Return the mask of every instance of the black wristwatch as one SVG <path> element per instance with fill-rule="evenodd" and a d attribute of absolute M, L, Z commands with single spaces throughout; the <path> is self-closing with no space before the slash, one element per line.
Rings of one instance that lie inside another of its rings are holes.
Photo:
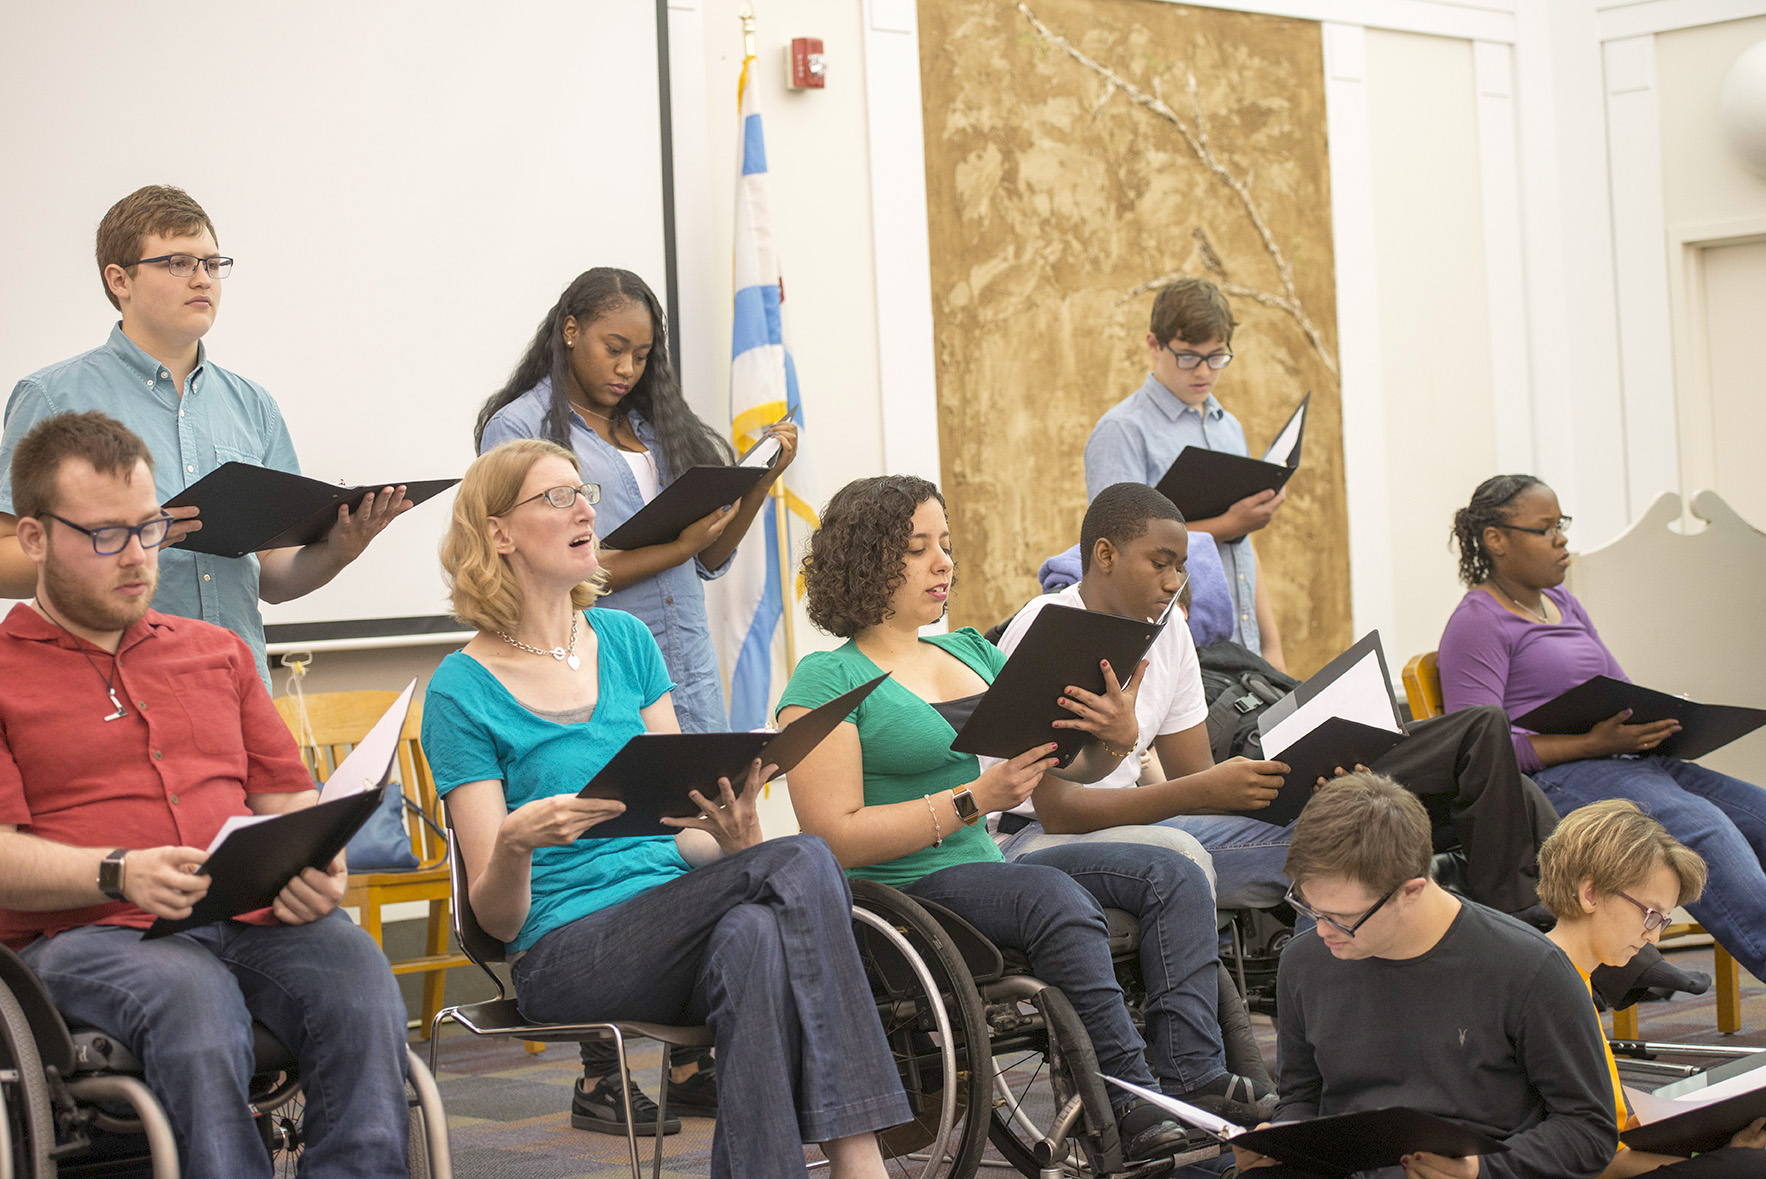
<path fill-rule="evenodd" d="M 130 849 L 119 848 L 106 855 L 100 863 L 97 881 L 98 888 L 105 896 L 113 900 L 124 900 L 124 858 Z"/>
<path fill-rule="evenodd" d="M 965 826 L 973 826 L 981 819 L 981 813 L 969 789 L 953 791 L 953 803 L 957 814 Z"/>

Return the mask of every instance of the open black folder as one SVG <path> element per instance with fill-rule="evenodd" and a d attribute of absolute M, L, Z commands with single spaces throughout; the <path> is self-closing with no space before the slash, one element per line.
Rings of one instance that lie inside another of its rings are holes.
<path fill-rule="evenodd" d="M 774 776 L 788 772 L 840 725 L 860 703 L 888 677 L 887 672 L 815 708 L 777 732 L 755 732 L 640 734 L 631 738 L 579 793 L 579 797 L 613 799 L 626 803 L 624 814 L 590 828 L 582 838 L 605 838 L 672 835 L 680 830 L 660 823 L 662 817 L 687 818 L 701 811 L 688 795 L 693 789 L 714 802 L 719 794 L 718 779 L 727 778 L 738 797 L 743 792 L 750 765 L 757 758 L 777 767 Z"/>
<path fill-rule="evenodd" d="M 1263 758 L 1288 763 L 1290 770 L 1278 795 L 1267 808 L 1237 812 L 1281 827 L 1293 822 L 1309 800 L 1319 777 L 1329 778 L 1338 766 L 1350 771 L 1357 764 L 1370 765 L 1405 738 L 1377 630 L 1370 632 L 1258 718 Z"/>
<path fill-rule="evenodd" d="M 1655 1090 L 1654 1097 L 1665 1101 L 1649 1103 L 1657 1107 L 1679 1097 L 1696 1097 L 1701 1090 L 1727 1082 L 1725 1089 L 1743 1086 L 1740 1091 L 1704 1104 L 1690 1104 L 1684 1111 L 1654 1120 L 1620 1134 L 1622 1141 L 1635 1150 L 1682 1156 L 1719 1149 L 1727 1145 L 1735 1132 L 1766 1113 L 1766 1054 L 1757 1054 L 1724 1063 L 1696 1076 Z M 1641 1118 L 1661 1110 L 1638 1110 Z"/>
<path fill-rule="evenodd" d="M 1084 731 L 1052 728 L 1052 722 L 1076 715 L 1056 703 L 1069 684 L 1100 694 L 1106 689 L 1100 661 L 1107 659 L 1120 683 L 1127 683 L 1164 624 L 1067 606 L 1049 605 L 1039 611 L 991 685 L 982 696 L 950 745 L 954 751 L 1007 759 L 1021 755 L 1033 747 L 1053 740 L 1060 766 L 1068 765 L 1092 736 Z"/>
<path fill-rule="evenodd" d="M 1453 1120 L 1410 1107 L 1387 1107 L 1273 1124 L 1257 1130 L 1245 1130 L 1176 1099 L 1106 1076 L 1104 1080 L 1140 1095 L 1186 1122 L 1214 1135 L 1222 1143 L 1260 1153 L 1308 1173 L 1324 1177 L 1338 1177 L 1398 1164 L 1403 1156 L 1421 1151 L 1454 1158 L 1506 1153 L 1508 1148 L 1502 1142 Z"/>
<path fill-rule="evenodd" d="M 601 539 L 603 547 L 625 551 L 673 542 L 685 529 L 718 508 L 736 503 L 764 477 L 780 453 L 776 441 L 769 434 L 744 453 L 734 466 L 694 466 L 661 490 L 648 504 Z"/>
<path fill-rule="evenodd" d="M 232 558 L 267 549 L 301 546 L 323 540 L 337 521 L 339 505 L 349 504 L 353 510 L 367 494 L 400 485 L 396 482 L 354 486 L 336 485 L 299 475 L 235 461 L 225 463 L 166 502 L 165 507 L 198 506 L 202 528 L 177 544 L 180 549 Z M 460 482 L 457 478 L 406 482 L 405 498 L 418 505 Z"/>
<path fill-rule="evenodd" d="M 1281 489 L 1299 467 L 1306 415 L 1311 393 L 1306 394 L 1260 460 L 1189 445 L 1180 452 L 1155 488 L 1172 501 L 1188 520 L 1205 520 L 1222 515 L 1236 502 L 1263 491 Z"/>
<path fill-rule="evenodd" d="M 1516 726 L 1540 734 L 1582 734 L 1628 707 L 1634 711 L 1627 724 L 1641 724 L 1672 718 L 1679 720 L 1682 728 L 1650 752 L 1687 760 L 1699 758 L 1765 725 L 1766 709 L 1704 704 L 1600 674 L 1513 720 Z"/>

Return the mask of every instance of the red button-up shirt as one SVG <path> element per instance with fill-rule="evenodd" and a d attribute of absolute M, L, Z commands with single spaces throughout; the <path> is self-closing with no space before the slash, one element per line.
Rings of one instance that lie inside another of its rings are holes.
<path fill-rule="evenodd" d="M 105 721 L 114 710 L 103 685 L 113 663 L 111 656 L 46 621 L 27 605 L 18 604 L 0 624 L 0 823 L 59 844 L 104 849 L 179 845 L 205 849 L 227 817 L 250 813 L 245 795 L 295 792 L 315 789 L 294 741 L 262 685 L 250 650 L 235 634 L 207 623 L 151 612 L 123 634 L 115 660 L 115 691 L 127 715 Z M 0 940 L 17 949 L 42 935 L 96 923 L 146 928 L 154 919 L 132 903 L 110 902 L 72 910 L 27 912 L 0 909 Z"/>

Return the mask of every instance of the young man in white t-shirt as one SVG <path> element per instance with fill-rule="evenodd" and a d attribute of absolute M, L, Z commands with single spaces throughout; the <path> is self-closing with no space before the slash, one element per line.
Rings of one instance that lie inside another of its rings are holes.
<path fill-rule="evenodd" d="M 1207 709 L 1196 651 L 1188 628 L 1174 618 L 1152 647 L 1135 706 L 1140 731 L 1135 750 L 1114 773 L 1088 787 L 1046 776 L 1020 814 L 1002 815 L 998 829 L 1007 859 L 1071 841 L 1159 842 L 1196 855 L 1197 844 L 1212 859 L 1219 907 L 1269 908 L 1280 902 L 1289 883 L 1283 869 L 1292 830 L 1229 812 L 1262 809 L 1274 798 L 1289 767 L 1279 762 L 1237 758 L 1215 765 L 1205 724 Z M 1406 725 L 1407 739 L 1373 765 L 1418 794 L 1442 797 L 1457 840 L 1467 854 L 1466 893 L 1481 903 L 1531 920 L 1537 907 L 1537 846 L 1549 831 L 1548 804 L 1531 796 L 1514 762 L 1506 718 L 1499 709 L 1480 707 Z M 1040 609 L 1053 602 L 1137 618 L 1156 618 L 1183 589 L 1189 536 L 1176 506 L 1145 484 L 1119 483 L 1101 490 L 1086 513 L 1081 534 L 1082 581 L 1071 588 L 1034 599 L 1016 616 L 999 641 L 1003 650 L 1013 650 Z M 1167 779 L 1134 790 L 1142 751 L 1154 749 Z"/>

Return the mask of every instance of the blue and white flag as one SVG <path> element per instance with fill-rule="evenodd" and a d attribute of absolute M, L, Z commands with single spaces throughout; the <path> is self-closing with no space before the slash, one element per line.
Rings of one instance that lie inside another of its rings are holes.
<path fill-rule="evenodd" d="M 754 57 L 745 60 L 739 86 L 740 142 L 734 228 L 734 301 L 730 407 L 734 443 L 739 454 L 756 443 L 769 425 L 790 416 L 799 426 L 801 440 L 804 423 L 795 367 L 784 342 L 782 315 L 783 292 L 771 223 L 763 130 L 753 78 Z M 731 728 L 739 731 L 771 724 L 773 702 L 792 669 L 784 666 L 779 640 L 785 618 L 788 588 L 795 580 L 789 535 L 782 535 L 777 500 L 769 502 L 720 585 L 717 637 L 722 665 L 728 674 Z M 798 490 L 807 484 L 807 470 L 800 445 L 799 456 L 774 486 L 773 495 L 783 499 L 788 534 L 791 519 L 814 529 L 816 514 Z"/>

